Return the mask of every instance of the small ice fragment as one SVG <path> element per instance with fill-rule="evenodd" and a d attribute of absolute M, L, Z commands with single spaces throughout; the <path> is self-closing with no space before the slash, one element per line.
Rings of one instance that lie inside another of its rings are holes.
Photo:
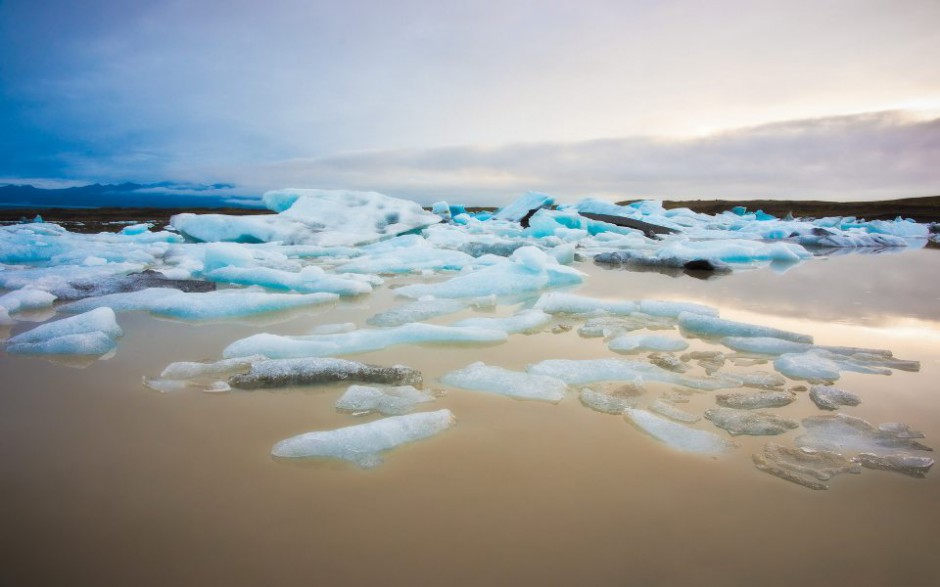
<path fill-rule="evenodd" d="M 565 397 L 567 389 L 565 382 L 553 377 L 513 371 L 477 362 L 462 369 L 445 374 L 439 379 L 443 384 L 470 390 L 490 392 L 518 399 L 525 399 L 545 401 L 557 403 Z"/>
<path fill-rule="evenodd" d="M 298 458 L 321 457 L 347 460 L 363 468 L 372 468 L 384 462 L 380 453 L 391 449 L 403 444 L 431 437 L 451 427 L 456 420 L 450 410 L 443 409 L 438 411 L 394 416 L 371 422 L 328 431 L 317 431 L 299 435 L 279 442 L 272 447 L 272 456 L 284 458 Z"/>
<path fill-rule="evenodd" d="M 831 410 L 837 410 L 840 405 L 851 406 L 857 406 L 860 402 L 860 398 L 856 395 L 844 390 L 830 386 L 813 385 L 810 389 L 809 395 L 812 400 L 820 409 Z"/>
<path fill-rule="evenodd" d="M 880 456 L 869 453 L 862 453 L 851 459 L 869 469 L 877 469 L 901 473 L 909 476 L 921 478 L 925 477 L 934 463 L 933 459 L 926 457 L 899 454 Z"/>
<path fill-rule="evenodd" d="M 657 351 L 680 351 L 686 349 L 689 345 L 684 339 L 657 335 L 623 335 L 611 340 L 608 344 L 608 348 L 613 351 L 620 353 L 628 353 L 648 350 Z"/>
<path fill-rule="evenodd" d="M 633 397 L 623 397 L 612 394 L 599 392 L 589 388 L 583 388 L 579 394 L 579 398 L 582 404 L 589 408 L 602 413 L 621 415 L 628 408 L 635 408 L 637 404 L 637 400 Z"/>
<path fill-rule="evenodd" d="M 649 405 L 649 409 L 653 412 L 679 422 L 690 423 L 698 422 L 701 418 L 700 416 L 687 412 L 676 407 L 670 402 L 658 398 Z"/>
<path fill-rule="evenodd" d="M 705 418 L 711 421 L 714 425 L 727 431 L 733 436 L 742 435 L 777 435 L 799 427 L 798 423 L 790 419 L 763 412 L 756 412 L 723 407 L 707 409 L 705 413 Z"/>
<path fill-rule="evenodd" d="M 688 452 L 706 454 L 718 454 L 730 451 L 736 446 L 730 441 L 710 432 L 693 428 L 662 418 L 644 410 L 627 408 L 624 412 L 624 416 L 637 427 L 659 441 L 677 450 Z"/>
<path fill-rule="evenodd" d="M 788 391 L 762 391 L 760 392 L 743 392 L 720 394 L 716 395 L 716 402 L 721 406 L 729 408 L 748 410 L 768 408 L 781 407 L 788 405 L 797 399 L 797 395 Z"/>
<path fill-rule="evenodd" d="M 335 409 L 358 414 L 366 414 L 372 412 L 377 412 L 387 415 L 400 415 L 413 411 L 418 404 L 434 401 L 434 397 L 430 394 L 418 390 L 412 386 L 375 387 L 358 385 L 352 385 L 347 390 L 335 403 Z"/>
<path fill-rule="evenodd" d="M 345 381 L 394 385 L 409 385 L 421 387 L 422 377 L 420 372 L 405 366 L 384 367 L 335 358 L 302 358 L 298 359 L 277 359 L 255 362 L 248 373 L 235 375 L 228 380 L 232 388 L 249 389 L 325 384 Z"/>
<path fill-rule="evenodd" d="M 813 343 L 812 336 L 780 330 L 775 328 L 738 322 L 705 315 L 683 312 L 678 316 L 679 328 L 685 333 L 699 336 L 714 337 L 769 337 L 801 343 Z"/>
<path fill-rule="evenodd" d="M 753 454 L 753 461 L 759 470 L 815 490 L 828 489 L 828 485 L 824 482 L 839 474 L 847 473 L 860 474 L 860 467 L 838 453 L 827 451 L 815 451 L 790 448 L 774 443 L 767 443 L 763 450 L 763 454 Z"/>

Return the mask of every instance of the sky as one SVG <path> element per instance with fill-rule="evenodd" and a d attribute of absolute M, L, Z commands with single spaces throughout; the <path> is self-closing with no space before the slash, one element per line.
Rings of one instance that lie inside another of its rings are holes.
<path fill-rule="evenodd" d="M 531 189 L 566 197 L 764 198 L 856 200 L 940 195 L 940 0 L 693 0 L 473 1 L 161 0 L 0 0 L 0 182 L 74 185 L 86 182 L 232 182 L 247 194 L 285 187 L 369 189 L 428 202 L 441 199 L 470 204 L 497 204 Z"/>

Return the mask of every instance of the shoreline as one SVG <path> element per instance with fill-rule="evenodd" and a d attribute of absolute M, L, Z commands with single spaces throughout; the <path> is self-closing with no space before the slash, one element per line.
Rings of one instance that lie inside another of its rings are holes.
<path fill-rule="evenodd" d="M 921 223 L 931 223 L 940 222 L 940 196 L 923 197 L 864 202 L 830 202 L 814 200 L 803 201 L 789 200 L 664 200 L 663 205 L 665 209 L 688 208 L 699 213 L 716 214 L 742 205 L 750 212 L 760 210 L 780 218 L 791 212 L 794 217 L 819 218 L 833 216 L 852 216 L 869 220 L 892 220 L 898 217 L 909 218 Z M 156 225 L 167 224 L 171 216 L 182 213 L 242 215 L 274 214 L 270 210 L 259 208 L 224 207 L 220 208 L 109 207 L 93 208 L 63 208 L 34 206 L 30 207 L 0 209 L 0 224 L 9 224 L 31 219 L 39 215 L 46 221 L 61 224 L 72 232 L 98 232 L 102 230 L 114 230 L 116 225 L 143 222 L 152 222 Z M 471 211 L 496 210 L 496 207 L 467 207 Z M 623 205 L 639 200 L 625 200 L 616 203 Z"/>

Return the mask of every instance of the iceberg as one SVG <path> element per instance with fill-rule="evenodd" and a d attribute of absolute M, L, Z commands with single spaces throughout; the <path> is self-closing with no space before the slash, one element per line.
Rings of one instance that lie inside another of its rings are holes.
<path fill-rule="evenodd" d="M 117 339 L 124 334 L 117 323 L 114 311 L 107 307 L 97 309 L 75 316 L 43 324 L 11 338 L 7 342 L 7 352 L 11 354 L 39 354 L 95 356 L 108 354 L 117 347 Z"/>
<path fill-rule="evenodd" d="M 710 432 L 693 428 L 659 417 L 646 410 L 627 408 L 624 412 L 624 417 L 638 428 L 659 441 L 674 449 L 685 452 L 716 455 L 727 452 L 735 448 L 735 444 Z"/>
<path fill-rule="evenodd" d="M 424 379 L 419 371 L 400 365 L 385 367 L 347 360 L 330 358 L 303 358 L 301 359 L 277 359 L 257 361 L 252 363 L 248 372 L 231 376 L 228 381 L 232 388 L 251 390 L 252 389 L 329 384 L 339 382 L 353 382 L 381 384 L 398 386 L 407 385 L 420 387 Z"/>
<path fill-rule="evenodd" d="M 555 404 L 565 398 L 567 387 L 566 383 L 554 377 L 513 371 L 477 362 L 459 370 L 448 373 L 441 377 L 440 381 L 446 385 L 468 390 L 489 392 L 517 399 L 547 401 Z"/>
<path fill-rule="evenodd" d="M 45 291 L 29 288 L 25 288 L 0 295 L 0 308 L 3 308 L 7 313 L 12 314 L 17 312 L 42 309 L 51 307 L 56 298 L 56 296 Z"/>
<path fill-rule="evenodd" d="M 418 441 L 435 435 L 451 427 L 457 421 L 450 410 L 443 409 L 438 411 L 395 416 L 363 424 L 327 431 L 319 431 L 303 434 L 278 442 L 272 449 L 272 455 L 281 458 L 305 458 L 318 457 L 339 459 L 349 461 L 363 468 L 372 468 L 384 462 L 381 453 L 406 443 Z"/>
<path fill-rule="evenodd" d="M 508 334 L 500 330 L 466 327 L 443 326 L 421 323 L 411 323 L 392 328 L 362 329 L 344 333 L 322 335 L 284 336 L 265 333 L 250 336 L 234 342 L 224 349 L 223 357 L 235 357 L 259 354 L 272 358 L 322 357 L 370 352 L 401 344 L 445 343 L 458 344 L 490 344 L 504 342 Z"/>
<path fill-rule="evenodd" d="M 493 216 L 493 220 L 506 220 L 514 222 L 519 222 L 528 215 L 533 212 L 542 208 L 548 207 L 554 204 L 554 198 L 546 194 L 535 192 L 527 192 L 526 194 L 518 198 L 510 204 L 499 210 Z"/>
<path fill-rule="evenodd" d="M 379 387 L 356 385 L 352 385 L 347 390 L 335 403 L 336 410 L 351 412 L 355 415 L 361 415 L 376 412 L 386 415 L 400 415 L 411 412 L 420 404 L 434 401 L 434 396 L 428 393 L 420 391 L 410 385 L 402 386 Z"/>

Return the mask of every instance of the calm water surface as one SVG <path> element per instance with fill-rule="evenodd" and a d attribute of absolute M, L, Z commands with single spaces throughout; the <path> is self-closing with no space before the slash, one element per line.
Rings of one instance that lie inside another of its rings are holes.
<path fill-rule="evenodd" d="M 263 321 L 193 325 L 132 314 L 118 315 L 126 334 L 115 357 L 80 369 L 39 359 L 0 356 L 0 505 L 2 513 L 0 585 L 518 585 L 940 585 L 940 471 L 920 480 L 877 470 L 833 479 L 830 491 L 812 491 L 757 471 L 749 459 L 768 439 L 736 437 L 738 449 L 717 459 L 677 453 L 637 431 L 622 418 L 584 409 L 574 392 L 557 406 L 444 388 L 435 378 L 477 360 L 510 368 L 549 358 L 614 357 L 600 339 L 582 339 L 574 332 L 511 337 L 507 344 L 485 347 L 397 347 L 352 358 L 381 364 L 402 363 L 423 370 L 428 387 L 448 392 L 433 407 L 452 409 L 459 424 L 440 436 L 390 452 L 380 468 L 365 471 L 344 463 L 275 461 L 268 453 L 274 442 L 295 434 L 365 421 L 333 411 L 342 386 L 247 393 L 156 393 L 141 386 L 142 375 L 154 376 L 173 360 L 216 360 L 230 341 L 260 331 L 300 335 L 318 324 L 352 321 L 363 327 L 365 319 L 397 302 L 389 286 L 365 299 L 314 312 L 283 315 Z M 920 250 L 888 255 L 852 255 L 809 261 L 781 275 L 765 269 L 709 280 L 579 266 L 590 276 L 576 292 L 600 297 L 697 301 L 721 308 L 721 316 L 813 334 L 817 343 L 890 348 L 899 358 L 921 360 L 920 373 L 895 372 L 890 376 L 845 373 L 837 385 L 860 395 L 863 404 L 843 411 L 876 423 L 899 420 L 927 433 L 926 444 L 937 447 L 940 436 L 940 250 Z M 799 418 L 820 413 L 805 395 L 776 413 Z M 702 394 L 681 408 L 699 413 L 713 404 L 713 394 Z M 773 439 L 791 446 L 800 429 Z M 649 384 L 651 400 L 670 386 Z M 692 349 L 719 348 L 694 340 Z M 695 427 L 716 430 L 705 420 Z"/>

